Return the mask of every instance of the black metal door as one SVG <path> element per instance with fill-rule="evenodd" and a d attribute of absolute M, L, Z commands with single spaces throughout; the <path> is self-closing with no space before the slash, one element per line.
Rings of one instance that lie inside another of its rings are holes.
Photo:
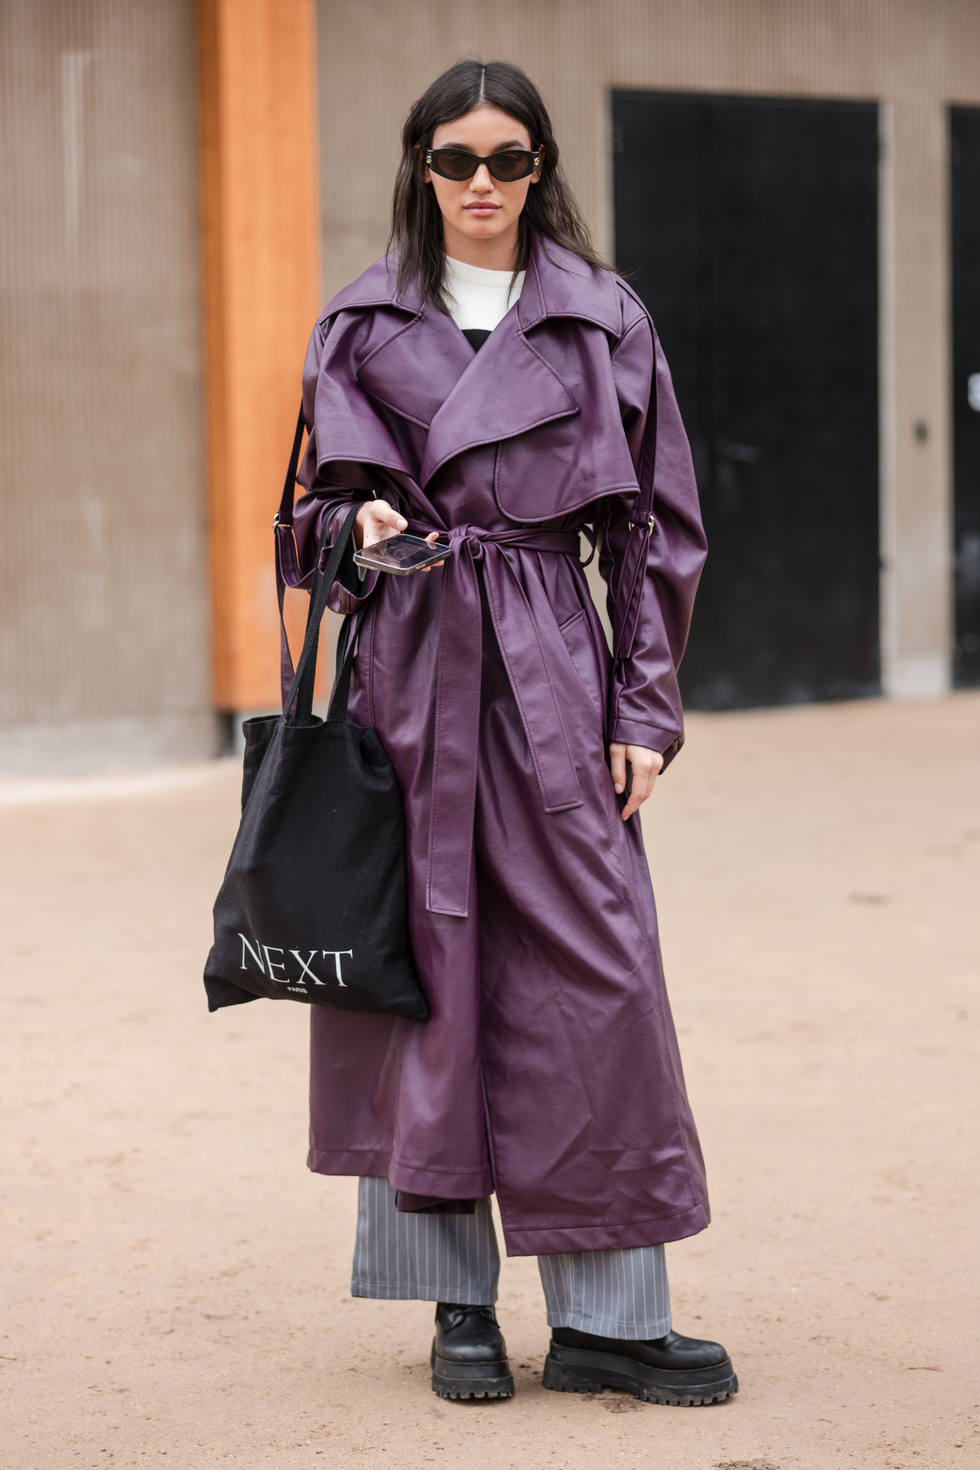
<path fill-rule="evenodd" d="M 951 108 L 950 113 L 951 150 L 953 409 L 955 502 L 956 634 L 953 678 L 960 687 L 980 685 L 980 108 Z"/>
<path fill-rule="evenodd" d="M 616 258 L 650 309 L 667 355 L 693 451 L 710 550 L 680 681 L 689 706 L 713 709 L 861 696 L 879 691 L 877 180 L 877 107 L 868 104 L 614 92 L 613 97 Z"/>

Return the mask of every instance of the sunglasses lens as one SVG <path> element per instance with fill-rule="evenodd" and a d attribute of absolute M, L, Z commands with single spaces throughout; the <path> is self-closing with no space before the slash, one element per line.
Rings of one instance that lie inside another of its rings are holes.
<path fill-rule="evenodd" d="M 466 151 L 447 150 L 438 150 L 433 157 L 440 173 L 451 180 L 462 181 L 469 179 L 475 174 L 477 166 L 474 155 Z"/>
<path fill-rule="evenodd" d="M 514 181 L 526 176 L 529 171 L 527 154 L 522 151 L 506 151 L 493 154 L 491 165 L 491 172 L 500 181 Z"/>
<path fill-rule="evenodd" d="M 453 149 L 441 149 L 431 152 L 432 170 L 444 177 L 457 182 L 463 182 L 473 178 L 482 160 L 469 151 Z M 508 150 L 493 154 L 487 161 L 490 173 L 500 182 L 512 182 L 528 176 L 534 170 L 530 155 L 522 150 Z"/>

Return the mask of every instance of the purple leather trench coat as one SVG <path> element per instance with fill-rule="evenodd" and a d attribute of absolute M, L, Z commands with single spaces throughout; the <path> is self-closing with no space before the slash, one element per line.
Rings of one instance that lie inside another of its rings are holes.
<path fill-rule="evenodd" d="M 609 740 L 641 744 L 673 757 L 683 740 L 677 673 L 705 548 L 689 449 L 652 322 L 628 285 L 536 240 L 520 300 L 476 353 L 449 316 L 396 289 L 394 270 L 381 260 L 331 302 L 312 334 L 304 376 L 304 405 L 310 436 L 294 523 L 299 572 L 309 575 L 324 514 L 337 526 L 353 499 L 385 498 L 422 534 L 437 529 L 452 545 L 444 567 L 404 578 L 348 575 L 331 592 L 336 610 L 367 606 L 355 662 L 348 719 L 376 727 L 399 780 L 406 813 L 410 942 L 433 1015 L 427 1023 L 312 1009 L 311 1169 L 328 1174 L 384 1175 L 399 1192 L 455 1201 L 497 1194 L 509 1255 L 646 1246 L 692 1235 L 709 1222 L 704 1173 L 662 974 L 655 905 L 637 816 L 623 824 L 606 757 Z M 581 527 L 598 536 L 619 658 L 612 660 L 578 555 Z M 629 525 L 642 486 L 655 490 L 653 533 Z"/>

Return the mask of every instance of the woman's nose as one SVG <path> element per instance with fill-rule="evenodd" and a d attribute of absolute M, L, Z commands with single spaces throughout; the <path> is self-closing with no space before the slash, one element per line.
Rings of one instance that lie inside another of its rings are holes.
<path fill-rule="evenodd" d="M 469 186 L 473 192 L 488 193 L 493 191 L 495 186 L 486 164 L 481 163 Z"/>

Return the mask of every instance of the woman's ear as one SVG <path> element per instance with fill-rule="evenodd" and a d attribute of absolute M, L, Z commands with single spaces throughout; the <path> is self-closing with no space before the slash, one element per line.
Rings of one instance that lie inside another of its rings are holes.
<path fill-rule="evenodd" d="M 420 161 L 422 150 L 421 145 L 417 144 L 412 148 L 417 162 Z M 423 171 L 423 183 L 427 184 L 431 183 L 431 174 L 427 166 Z"/>

